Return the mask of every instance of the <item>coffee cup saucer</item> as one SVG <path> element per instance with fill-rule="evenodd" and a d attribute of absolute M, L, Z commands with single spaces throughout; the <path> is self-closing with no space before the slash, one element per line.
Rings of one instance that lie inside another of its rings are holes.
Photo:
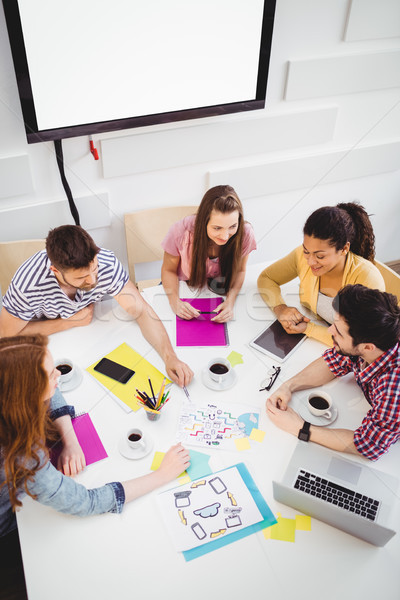
<path fill-rule="evenodd" d="M 331 424 L 337 419 L 338 415 L 338 409 L 334 404 L 330 407 L 331 417 L 329 418 L 322 416 L 316 416 L 312 414 L 309 410 L 307 406 L 307 398 L 303 398 L 300 402 L 298 409 L 298 412 L 303 419 L 313 425 L 320 426 L 326 426 Z"/>
<path fill-rule="evenodd" d="M 83 376 L 83 372 L 79 367 L 75 366 L 72 378 L 65 382 L 59 382 L 58 387 L 62 393 L 66 392 L 71 391 L 79 386 L 82 382 Z"/>
<path fill-rule="evenodd" d="M 126 431 L 121 437 L 118 443 L 118 449 L 121 455 L 128 459 L 137 460 L 143 458 L 149 454 L 153 448 L 155 442 L 146 434 L 144 445 L 134 449 L 130 447 L 126 438 Z"/>
<path fill-rule="evenodd" d="M 237 375 L 234 369 L 231 369 L 222 383 L 217 382 L 211 378 L 207 367 L 202 370 L 202 381 L 205 386 L 212 390 L 217 391 L 224 391 L 229 389 L 234 386 L 237 380 Z"/>

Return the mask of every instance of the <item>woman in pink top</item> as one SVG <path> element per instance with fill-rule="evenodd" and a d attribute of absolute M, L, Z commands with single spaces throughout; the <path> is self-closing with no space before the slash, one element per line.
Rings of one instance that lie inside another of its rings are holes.
<path fill-rule="evenodd" d="M 225 301 L 218 306 L 218 316 L 211 319 L 216 322 L 225 322 L 232 318 L 234 302 L 243 284 L 248 256 L 256 247 L 254 233 L 250 224 L 244 222 L 242 205 L 234 189 L 230 186 L 215 186 L 207 191 L 203 198 L 196 215 L 186 217 L 172 226 L 162 243 L 165 252 L 162 268 L 162 281 L 172 309 L 180 318 L 189 319 L 198 317 L 200 313 L 189 304 L 179 299 L 179 280 L 186 280 L 191 288 L 201 288 L 207 284 L 214 291 L 226 296 Z"/>

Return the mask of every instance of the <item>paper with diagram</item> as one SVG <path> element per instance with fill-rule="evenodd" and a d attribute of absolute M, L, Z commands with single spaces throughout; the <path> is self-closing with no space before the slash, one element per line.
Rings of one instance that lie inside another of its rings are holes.
<path fill-rule="evenodd" d="M 253 428 L 258 428 L 260 416 L 260 410 L 249 406 L 238 404 L 229 404 L 225 402 L 214 402 L 199 406 L 193 402 L 183 404 L 179 418 L 176 439 L 184 444 L 189 444 L 204 447 L 214 447 L 235 450 L 234 440 L 249 436 Z"/>
<path fill-rule="evenodd" d="M 165 523 L 172 537 L 174 545 L 177 551 L 184 551 L 207 543 L 260 522 L 264 518 L 243 479 L 237 467 L 233 466 L 229 468 L 199 479 L 174 489 L 159 494 L 157 498 L 162 512 Z"/>

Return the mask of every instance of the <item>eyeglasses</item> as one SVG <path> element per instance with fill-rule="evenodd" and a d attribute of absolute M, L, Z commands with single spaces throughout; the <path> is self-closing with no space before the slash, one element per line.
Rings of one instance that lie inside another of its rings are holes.
<path fill-rule="evenodd" d="M 261 387 L 259 391 L 269 391 L 273 386 L 277 378 L 281 371 L 281 367 L 277 367 L 273 366 L 272 368 L 268 370 L 268 377 L 261 382 Z"/>

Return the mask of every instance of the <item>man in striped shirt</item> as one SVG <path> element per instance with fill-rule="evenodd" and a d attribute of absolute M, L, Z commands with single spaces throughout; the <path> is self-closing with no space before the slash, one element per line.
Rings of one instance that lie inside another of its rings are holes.
<path fill-rule="evenodd" d="M 400 310 L 395 296 L 357 284 L 344 287 L 333 300 L 333 307 L 337 314 L 329 330 L 334 342 L 334 348 L 325 351 L 323 355 L 285 383 L 267 400 L 266 406 L 269 417 L 277 426 L 305 441 L 309 440 L 335 450 L 362 455 L 371 460 L 376 460 L 400 439 Z M 294 391 L 320 386 L 351 371 L 371 407 L 355 432 L 348 429 L 332 429 L 311 425 L 303 420 L 288 404 Z"/>
<path fill-rule="evenodd" d="M 88 233 L 83 228 L 73 225 L 66 225 L 51 230 L 46 240 L 46 249 L 37 253 L 21 265 L 14 276 L 3 299 L 3 306 L 0 316 L 0 336 L 8 336 L 23 334 L 42 333 L 47 335 L 74 327 L 89 325 L 93 317 L 94 303 L 107 294 L 115 297 L 121 307 L 137 321 L 145 338 L 156 350 L 164 360 L 168 376 L 181 386 L 186 386 L 192 378 L 193 374 L 189 367 L 176 356 L 164 327 L 156 314 L 139 293 L 116 257 L 111 251 L 99 248 Z"/>

